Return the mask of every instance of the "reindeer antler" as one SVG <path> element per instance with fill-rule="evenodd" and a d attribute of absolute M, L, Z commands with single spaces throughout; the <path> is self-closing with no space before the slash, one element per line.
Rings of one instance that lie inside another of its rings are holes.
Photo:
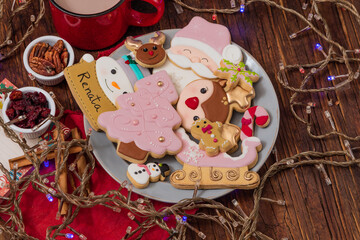
<path fill-rule="evenodd" d="M 165 34 L 160 31 L 156 31 L 154 35 L 156 36 L 152 38 L 148 41 L 151 43 L 153 43 L 159 45 L 163 45 L 165 42 L 166 37 Z"/>
<path fill-rule="evenodd" d="M 142 45 L 142 41 L 140 40 L 135 40 L 132 36 L 128 36 L 130 37 L 127 37 L 124 43 L 127 49 L 128 49 L 133 52 L 140 48 Z"/>

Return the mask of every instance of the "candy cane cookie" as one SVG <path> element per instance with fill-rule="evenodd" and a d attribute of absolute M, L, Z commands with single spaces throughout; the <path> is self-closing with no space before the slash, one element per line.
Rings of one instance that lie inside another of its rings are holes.
<path fill-rule="evenodd" d="M 256 125 L 263 128 L 268 126 L 270 122 L 270 117 L 268 113 L 263 107 L 259 106 L 254 106 L 245 111 L 245 112 L 241 121 L 242 124 L 240 137 L 242 141 L 247 138 L 253 136 L 253 132 L 254 122 L 255 120 Z"/>

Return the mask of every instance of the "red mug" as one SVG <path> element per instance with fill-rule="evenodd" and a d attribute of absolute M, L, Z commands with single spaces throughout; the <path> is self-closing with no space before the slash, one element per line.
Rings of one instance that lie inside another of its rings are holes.
<path fill-rule="evenodd" d="M 50 0 L 50 6 L 54 25 L 59 35 L 66 40 L 73 46 L 86 50 L 96 50 L 105 48 L 117 42 L 124 34 L 129 26 L 148 26 L 156 24 L 161 18 L 164 12 L 164 0 L 142 0 L 154 6 L 158 11 L 154 13 L 141 13 L 131 8 L 131 0 L 121 0 L 113 7 L 105 11 L 93 14 L 79 14 L 68 11 L 57 4 L 54 0 Z"/>

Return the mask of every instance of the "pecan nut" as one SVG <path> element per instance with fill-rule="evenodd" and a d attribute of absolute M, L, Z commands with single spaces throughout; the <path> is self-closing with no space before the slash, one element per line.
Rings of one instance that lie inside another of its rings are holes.
<path fill-rule="evenodd" d="M 55 75 L 55 65 L 51 62 L 42 58 L 37 57 L 33 57 L 29 62 L 29 66 L 37 73 L 46 76 L 51 76 Z"/>
<path fill-rule="evenodd" d="M 64 42 L 62 40 L 58 40 L 53 47 L 59 54 L 61 54 L 64 48 Z"/>
<path fill-rule="evenodd" d="M 66 67 L 68 64 L 69 54 L 66 48 L 64 48 L 63 52 L 61 54 L 61 61 L 64 67 Z"/>

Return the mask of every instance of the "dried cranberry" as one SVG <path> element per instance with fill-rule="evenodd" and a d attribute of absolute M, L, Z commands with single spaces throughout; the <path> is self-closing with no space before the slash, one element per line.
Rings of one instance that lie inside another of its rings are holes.
<path fill-rule="evenodd" d="M 19 100 L 23 98 L 23 94 L 22 92 L 18 90 L 15 90 L 11 92 L 10 97 L 9 95 L 10 100 L 14 101 L 15 100 Z"/>
<path fill-rule="evenodd" d="M 48 117 L 50 113 L 50 109 L 46 108 L 43 108 L 41 111 L 41 115 L 39 115 L 43 118 L 44 118 Z"/>
<path fill-rule="evenodd" d="M 35 108 L 35 106 L 31 105 L 27 105 L 26 108 L 26 112 L 29 112 L 34 110 Z"/>
<path fill-rule="evenodd" d="M 24 111 L 26 106 L 26 104 L 25 100 L 22 99 L 22 100 L 13 101 L 13 108 L 17 111 Z"/>
<path fill-rule="evenodd" d="M 40 92 L 39 91 L 38 98 L 39 103 L 43 105 L 43 104 L 47 104 L 47 100 L 44 94 Z"/>
<path fill-rule="evenodd" d="M 37 124 L 38 124 L 48 117 L 50 113 L 50 109 L 48 107 L 48 103 L 46 98 L 44 94 L 40 92 L 28 92 L 23 94 L 22 92 L 17 90 L 12 92 L 13 96 L 10 95 L 10 103 L 8 109 L 6 113 L 11 120 L 20 116 L 21 115 L 26 114 L 27 118 L 20 122 L 16 123 L 17 126 L 23 128 L 33 128 Z M 13 92 L 21 92 L 19 93 L 15 93 Z M 21 98 L 19 97 L 21 93 Z"/>
<path fill-rule="evenodd" d="M 9 118 L 11 120 L 15 118 L 15 110 L 12 108 L 10 108 L 6 110 L 6 114 Z"/>

